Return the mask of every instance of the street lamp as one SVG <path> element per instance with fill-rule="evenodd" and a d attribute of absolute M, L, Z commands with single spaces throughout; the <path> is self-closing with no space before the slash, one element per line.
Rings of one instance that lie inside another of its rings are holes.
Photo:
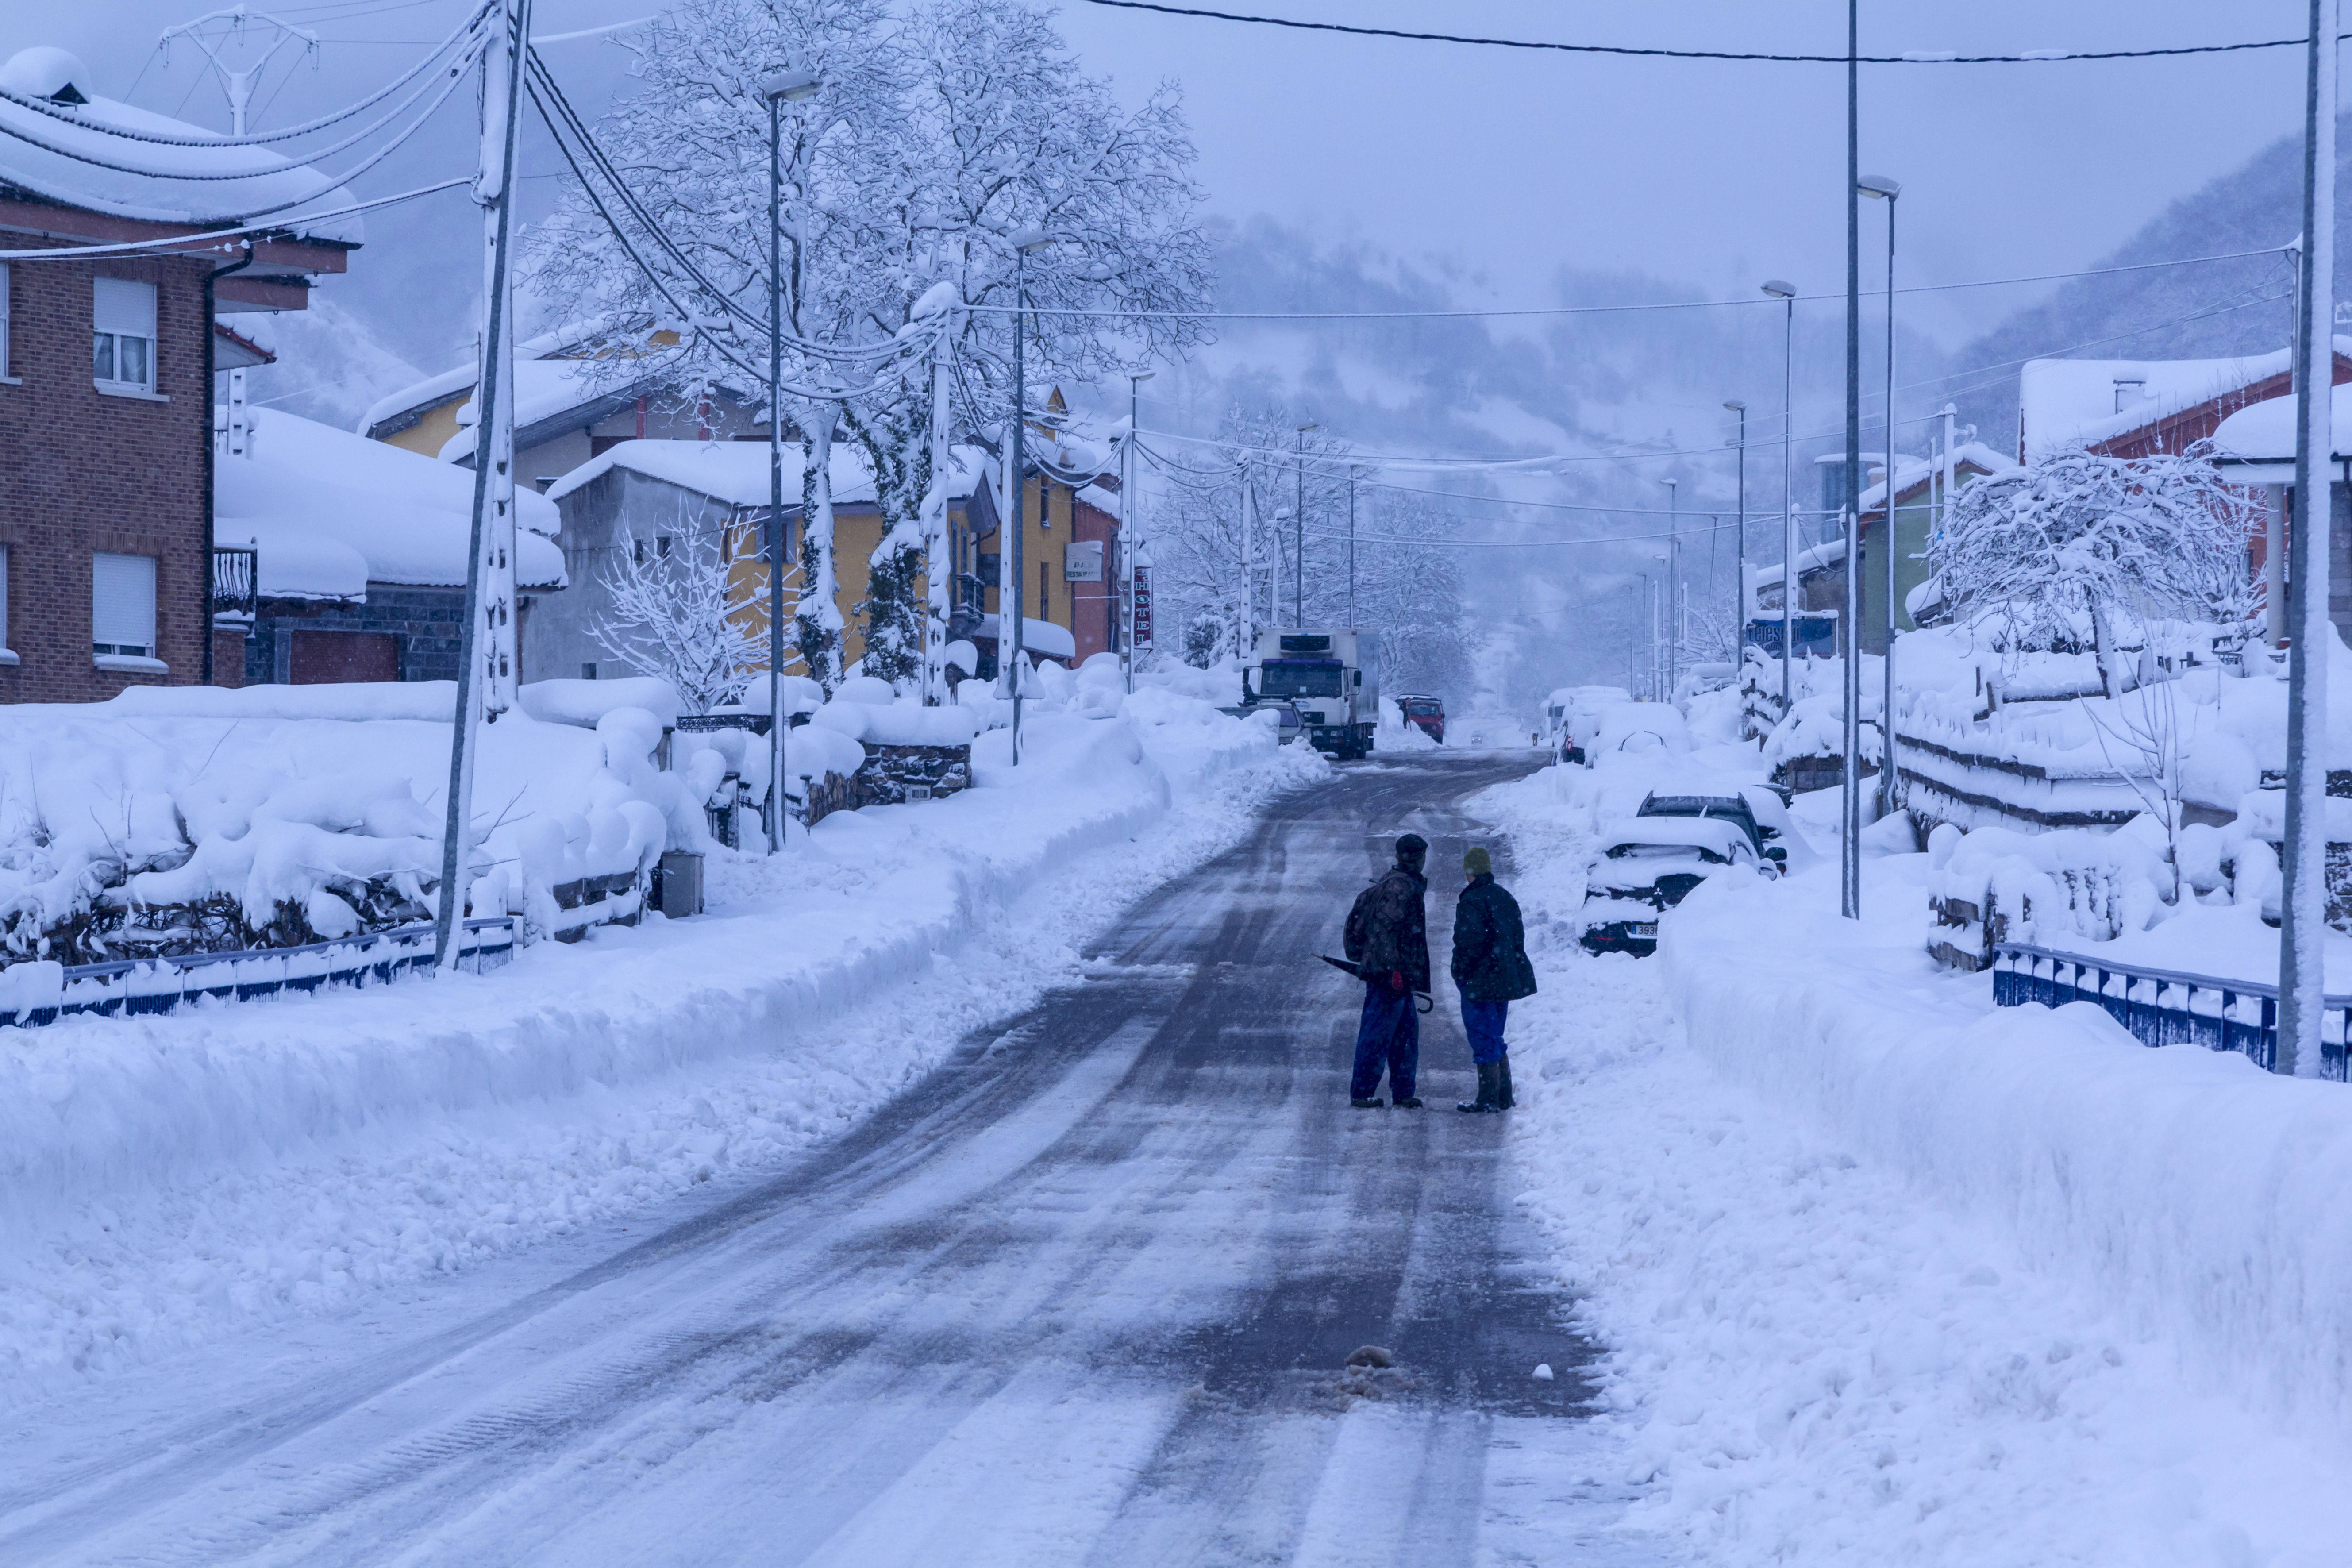
<path fill-rule="evenodd" d="M 785 787 L 789 720 L 782 708 L 781 686 L 784 643 L 782 626 L 784 539 L 782 390 L 781 385 L 782 300 L 781 123 L 782 104 L 813 98 L 822 85 L 817 74 L 788 65 L 762 77 L 759 88 L 769 107 L 771 159 L 769 386 L 771 422 L 771 504 L 769 521 L 769 632 L 772 811 L 769 825 L 769 853 L 777 853 L 783 845 L 787 804 Z M 796 246 L 794 300 L 797 304 L 799 251 Z"/>
<path fill-rule="evenodd" d="M 1303 497 L 1304 469 L 1303 444 L 1305 435 L 1319 430 L 1319 424 L 1309 422 L 1297 426 L 1297 486 L 1295 493 L 1294 529 L 1294 626 L 1303 628 L 1304 504 Z"/>
<path fill-rule="evenodd" d="M 1679 584 L 1678 480 L 1670 478 L 1658 481 L 1669 490 L 1669 526 L 1666 581 L 1664 587 L 1664 612 L 1660 624 L 1663 646 L 1662 670 L 1662 700 L 1672 693 L 1678 661 L 1678 649 L 1674 636 L 1676 619 L 1676 598 Z"/>
<path fill-rule="evenodd" d="M 1635 572 L 1642 584 L 1629 632 L 1633 637 L 1633 649 L 1641 649 L 1642 623 L 1645 618 L 1654 625 L 1654 594 L 1649 572 Z M 1637 700 L 1654 695 L 1655 683 L 1654 670 L 1655 639 L 1654 630 L 1649 637 L 1650 647 L 1643 652 L 1633 670 L 1633 685 Z"/>
<path fill-rule="evenodd" d="M 1352 629 L 1357 626 L 1355 591 L 1356 565 L 1356 488 L 1361 470 L 1360 466 L 1351 466 L 1349 471 L 1348 554 L 1348 626 Z"/>
<path fill-rule="evenodd" d="M 1123 456 L 1126 459 L 1127 472 L 1123 485 L 1120 524 L 1122 566 L 1124 576 L 1124 684 L 1126 691 L 1132 694 L 1135 657 L 1135 555 L 1139 538 L 1139 463 L 1135 459 L 1139 429 L 1139 384 L 1155 377 L 1155 371 L 1130 372 L 1130 420 Z"/>
<path fill-rule="evenodd" d="M 1797 578 L 1794 511 L 1790 464 L 1793 418 L 1792 397 L 1792 355 L 1794 285 L 1783 279 L 1769 279 L 1761 286 L 1763 293 L 1784 301 L 1784 389 L 1782 455 L 1784 544 L 1782 605 L 1783 633 L 1781 657 L 1781 713 L 1784 718 L 1790 709 L 1793 626 L 1796 607 Z"/>
<path fill-rule="evenodd" d="M 1738 415 L 1737 458 L 1737 525 L 1735 560 L 1735 663 L 1743 667 L 1748 612 L 1748 589 L 1745 579 L 1745 420 L 1747 406 L 1743 400 L 1726 400 L 1722 407 Z"/>
<path fill-rule="evenodd" d="M 1020 662 L 1023 656 L 1025 584 L 1023 543 L 1025 518 L 1024 431 L 1025 420 L 1025 331 L 1026 321 L 1025 265 L 1027 256 L 1050 245 L 1053 239 L 1044 230 L 1032 227 L 1011 236 L 1016 264 L 1016 309 L 1013 319 L 1015 384 L 1007 468 L 1007 537 L 1002 548 L 998 626 L 1001 663 L 1010 684 L 1013 710 L 1010 744 L 1013 766 L 1019 765 L 1024 692 Z M 1045 498 L 1041 478 L 1041 504 Z"/>
<path fill-rule="evenodd" d="M 1882 765 L 1878 798 L 1879 816 L 1890 815 L 1895 806 L 1895 767 L 1894 699 L 1895 596 L 1896 589 L 1895 499 L 1897 481 L 1895 395 L 1895 214 L 1901 185 L 1888 177 L 1873 175 L 1856 182 L 1859 194 L 1885 201 L 1888 218 L 1885 371 L 1886 374 L 1886 469 L 1883 552 L 1885 556 L 1883 622 Z"/>

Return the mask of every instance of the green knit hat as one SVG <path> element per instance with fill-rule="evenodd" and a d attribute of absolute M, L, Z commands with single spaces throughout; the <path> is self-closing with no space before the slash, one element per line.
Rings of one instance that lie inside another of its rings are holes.
<path fill-rule="evenodd" d="M 1482 847 L 1472 847 L 1465 852 L 1463 864 L 1465 874 L 1472 876 L 1493 874 L 1488 850 Z"/>

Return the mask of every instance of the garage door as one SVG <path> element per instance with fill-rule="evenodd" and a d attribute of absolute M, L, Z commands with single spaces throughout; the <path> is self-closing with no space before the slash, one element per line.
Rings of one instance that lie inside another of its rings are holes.
<path fill-rule="evenodd" d="M 399 638 L 396 634 L 297 629 L 293 631 L 289 670 L 291 684 L 394 681 L 399 679 Z"/>

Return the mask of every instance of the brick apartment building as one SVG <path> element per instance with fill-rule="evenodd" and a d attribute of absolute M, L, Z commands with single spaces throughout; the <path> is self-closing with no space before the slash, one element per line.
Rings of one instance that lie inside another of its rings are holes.
<path fill-rule="evenodd" d="M 100 700 L 132 684 L 195 684 L 210 672 L 213 596 L 210 495 L 215 313 L 303 309 L 312 276 L 341 271 L 359 237 L 355 219 L 327 219 L 284 232 L 180 247 L 152 242 L 245 225 L 251 212 L 346 205 L 320 174 L 258 148 L 163 146 L 144 138 L 204 136 L 202 130 L 95 95 L 82 64 L 61 49 L 26 48 L 0 66 L 0 86 L 47 109 L 0 99 L 0 701 Z M 125 248 L 94 256 L 61 253 L 105 246 Z M 174 178 L 196 168 L 229 178 Z"/>

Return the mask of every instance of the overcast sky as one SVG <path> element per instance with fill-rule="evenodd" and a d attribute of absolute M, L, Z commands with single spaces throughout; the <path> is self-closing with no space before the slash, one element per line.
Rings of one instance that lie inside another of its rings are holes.
<path fill-rule="evenodd" d="M 1164 77 L 1183 84 L 1214 210 L 1238 217 L 1262 211 L 1410 256 L 1446 256 L 1473 270 L 1497 301 L 1544 301 L 1558 267 L 1631 268 L 1729 293 L 1776 274 L 1826 291 L 1843 281 L 1843 69 L 1831 66 L 1579 57 L 1306 33 L 1070 4 L 1061 16 L 1066 37 L 1088 64 L 1132 93 Z M 2294 48 L 2168 60 L 1864 68 L 1862 122 L 1864 169 L 1902 179 L 1905 279 L 1921 282 L 2053 270 L 2087 264 L 2165 205 L 2298 124 L 2302 62 Z M 1842 48 L 1844 8 L 1830 0 L 1761 5 L 1727 0 L 1661 0 L 1638 7 L 1503 0 L 1253 0 L 1239 7 L 1302 17 L 1588 42 L 1813 52 Z M 1864 52 L 2157 47 L 2287 37 L 2301 31 L 2303 8 L 2291 1 L 1980 0 L 1966 8 L 1879 4 L 1863 7 Z M 207 123 L 226 123 L 221 98 L 184 47 L 166 68 L 152 57 L 155 33 L 198 12 L 201 0 L 114 0 L 102 5 L 14 7 L 9 48 L 52 41 L 83 55 L 107 90 Z M 434 38 L 461 10 L 459 0 L 354 0 L 280 8 L 326 39 L 320 68 L 291 71 L 258 123 L 281 122 L 379 77 L 415 53 L 398 41 Z M 2009 290 L 1920 302 L 1914 322 L 1956 342 L 2030 295 Z M 537 30 L 546 34 L 645 14 L 646 0 L 540 0 Z M 590 100 L 617 79 L 619 50 L 588 42 L 549 51 Z M 461 163 L 469 152 L 454 133 L 366 184 L 373 189 Z M 388 216 L 372 224 L 380 266 L 403 237 Z M 1866 218 L 1867 256 L 1882 243 L 1874 209 Z"/>

